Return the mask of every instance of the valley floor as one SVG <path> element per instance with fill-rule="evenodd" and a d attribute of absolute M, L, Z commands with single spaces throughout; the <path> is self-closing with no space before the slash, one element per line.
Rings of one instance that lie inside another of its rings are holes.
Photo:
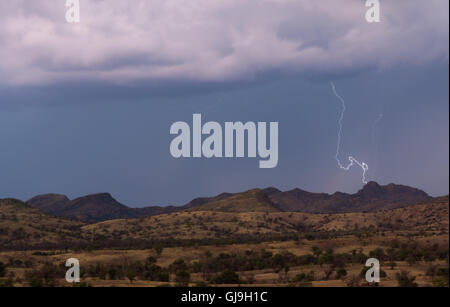
<path fill-rule="evenodd" d="M 77 258 L 80 262 L 82 273 L 82 285 L 97 287 L 147 287 L 187 285 L 194 286 L 241 286 L 246 287 L 269 286 L 299 286 L 330 287 L 363 286 L 367 285 L 361 272 L 364 268 L 364 259 L 358 262 L 356 255 L 373 256 L 377 254 L 382 258 L 381 269 L 387 276 L 382 276 L 379 287 L 399 286 L 399 275 L 403 272 L 418 286 L 445 285 L 445 279 L 438 272 L 446 272 L 446 279 L 448 287 L 448 234 L 413 237 L 395 234 L 363 237 L 349 236 L 323 240 L 305 240 L 248 244 L 213 245 L 186 247 L 172 247 L 137 250 L 113 250 L 109 249 L 77 252 L 73 251 L 12 251 L 0 253 L 0 262 L 7 265 L 4 280 L 9 279 L 14 286 L 29 286 L 41 282 L 38 286 L 73 286 L 64 281 L 65 269 L 62 264 L 69 258 Z M 220 279 L 222 269 L 218 269 L 225 263 L 235 267 L 234 273 L 239 277 L 236 283 L 229 279 Z M 413 253 L 411 246 L 416 246 L 416 250 L 424 249 L 423 259 L 412 259 L 410 255 L 400 255 L 406 251 Z M 252 262 L 254 266 L 251 270 L 243 270 L 237 259 L 247 264 Z M 48 277 L 37 269 L 51 265 L 54 269 L 47 272 Z M 428 258 L 426 250 L 435 250 L 436 259 Z M 296 265 L 300 259 L 310 259 L 310 264 Z M 350 260 L 338 261 L 344 255 L 356 256 Z M 388 260 L 389 257 L 405 257 L 405 260 Z M 140 272 L 144 269 L 151 273 Z M 184 277 L 181 271 L 187 272 Z M 154 269 L 160 273 L 154 274 Z"/>

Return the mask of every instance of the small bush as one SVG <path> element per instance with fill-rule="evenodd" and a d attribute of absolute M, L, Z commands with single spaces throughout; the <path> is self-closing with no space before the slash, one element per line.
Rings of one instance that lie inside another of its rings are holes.
<path fill-rule="evenodd" d="M 296 283 L 300 283 L 305 281 L 310 282 L 314 281 L 314 272 L 311 271 L 311 272 L 307 274 L 303 273 L 297 274 L 291 281 L 291 282 Z"/>
<path fill-rule="evenodd" d="M 9 279 L 0 279 L 0 288 L 4 288 L 13 287 L 13 283 L 12 279 L 8 278 Z"/>
<path fill-rule="evenodd" d="M 417 277 L 411 276 L 409 276 L 409 273 L 405 271 L 402 271 L 398 273 L 397 272 L 396 277 L 398 284 L 399 287 L 415 287 L 419 286 L 414 282 L 416 278 Z"/>
<path fill-rule="evenodd" d="M 238 274 L 235 272 L 231 270 L 227 269 L 211 279 L 211 283 L 218 284 L 239 284 L 241 281 Z"/>
<path fill-rule="evenodd" d="M 6 267 L 1 261 L 0 263 L 0 277 L 4 277 L 6 274 Z"/>
<path fill-rule="evenodd" d="M 340 279 L 346 276 L 347 276 L 347 271 L 343 268 L 339 268 L 341 269 L 337 269 L 336 274 L 336 279 Z"/>
<path fill-rule="evenodd" d="M 175 281 L 176 283 L 181 286 L 188 286 L 188 285 L 190 281 L 190 273 L 184 270 L 179 270 L 176 272 Z"/>

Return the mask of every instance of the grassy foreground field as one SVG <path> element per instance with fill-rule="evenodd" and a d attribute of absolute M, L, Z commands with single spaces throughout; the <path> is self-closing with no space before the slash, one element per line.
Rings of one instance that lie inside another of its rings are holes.
<path fill-rule="evenodd" d="M 448 286 L 448 235 L 440 235 L 419 237 L 391 235 L 364 237 L 347 236 L 329 240 L 311 240 L 272 242 L 248 244 L 213 245 L 186 247 L 173 247 L 136 250 L 99 250 L 75 252 L 71 251 L 13 251 L 0 253 L 0 261 L 8 265 L 5 276 L 11 280 L 15 286 L 28 286 L 33 284 L 43 286 L 73 286 L 64 280 L 65 269 L 62 264 L 69 258 L 76 258 L 80 261 L 82 273 L 82 285 L 98 287 L 122 286 L 127 287 L 149 287 L 187 285 L 194 286 L 220 286 L 224 285 L 259 286 L 365 286 L 366 282 L 360 272 L 364 269 L 364 259 L 367 255 L 376 256 L 383 259 L 381 269 L 384 274 L 379 285 L 391 287 L 399 285 L 399 274 L 407 272 L 412 284 L 420 286 L 445 285 L 445 273 Z M 421 254 L 423 250 L 435 250 L 435 255 L 425 255 L 423 259 L 414 259 L 409 255 L 404 254 L 405 260 L 388 260 L 399 259 L 401 253 Z M 238 264 L 236 258 L 244 259 L 246 257 L 255 261 L 251 268 L 248 261 Z M 310 263 L 303 264 L 296 262 L 295 257 L 310 258 Z M 353 259 L 342 262 L 336 259 L 344 255 L 354 255 Z M 234 266 L 236 270 L 229 271 L 233 273 L 220 279 L 224 271 Z M 271 260 L 264 264 L 264 258 Z M 415 245 L 415 251 L 410 250 Z M 34 278 L 30 272 L 35 272 Z"/>
<path fill-rule="evenodd" d="M 448 197 L 441 197 L 407 207 L 381 211 L 328 214 L 315 214 L 296 212 L 248 212 L 184 211 L 148 217 L 112 220 L 90 224 L 51 216 L 15 200 L 0 200 L 0 287 L 15 286 L 50 287 L 57 286 L 72 287 L 65 280 L 66 270 L 65 263 L 68 258 L 78 258 L 81 268 L 81 282 L 74 285 L 99 287 L 120 286 L 134 287 L 151 286 L 219 286 L 230 285 L 253 286 L 296 286 L 300 287 L 321 286 L 368 286 L 365 276 L 367 258 L 377 258 L 381 265 L 379 286 L 449 286 L 448 260 L 449 256 L 449 212 Z"/>

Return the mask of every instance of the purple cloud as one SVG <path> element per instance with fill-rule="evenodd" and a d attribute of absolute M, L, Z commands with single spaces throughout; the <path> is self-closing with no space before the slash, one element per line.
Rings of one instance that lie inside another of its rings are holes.
<path fill-rule="evenodd" d="M 414 65 L 441 59 L 448 64 L 449 24 L 448 0 L 381 1 L 381 23 L 367 23 L 364 16 L 367 9 L 363 1 L 345 0 L 311 1 L 287 0 L 146 0 L 122 1 L 118 0 L 98 1 L 81 0 L 81 24 L 68 24 L 65 20 L 66 8 L 62 0 L 27 1 L 23 0 L 10 0 L 0 2 L 0 85 L 37 85 L 76 80 L 121 83 L 150 80 L 228 81 L 253 78 L 259 74 L 273 70 L 311 74 L 332 73 L 365 69 L 381 69 L 395 65 Z"/>

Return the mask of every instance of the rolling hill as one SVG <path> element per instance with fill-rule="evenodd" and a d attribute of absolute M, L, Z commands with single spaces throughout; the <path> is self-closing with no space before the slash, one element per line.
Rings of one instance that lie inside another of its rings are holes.
<path fill-rule="evenodd" d="M 0 199 L 0 250 L 6 247 L 20 249 L 31 246 L 49 246 L 65 244 L 72 242 L 80 242 L 82 237 L 81 228 L 84 224 L 80 222 L 51 216 L 38 209 L 32 208 L 19 200 L 11 199 Z"/>
<path fill-rule="evenodd" d="M 118 202 L 108 193 L 90 195 L 70 200 L 65 195 L 49 194 L 34 197 L 26 202 L 29 206 L 40 209 L 55 216 L 75 219 L 86 222 L 96 222 L 114 219 L 134 218 L 179 212 L 184 210 L 193 211 L 246 212 L 272 212 L 281 211 L 290 212 L 321 213 L 372 212 L 380 210 L 399 208 L 430 199 L 426 193 L 418 189 L 406 186 L 392 184 L 381 186 L 374 182 L 370 182 L 355 194 L 349 194 L 338 192 L 332 194 L 308 192 L 300 189 L 295 189 L 283 192 L 275 188 L 256 189 L 234 194 L 228 193 L 223 193 L 213 197 L 207 197 L 197 198 L 183 206 L 155 206 L 140 208 L 130 208 Z"/>
<path fill-rule="evenodd" d="M 449 201 L 447 197 L 429 199 L 424 202 L 406 207 L 365 213 L 361 212 L 328 214 L 317 214 L 297 212 L 283 212 L 271 206 L 262 190 L 251 190 L 243 195 L 238 194 L 213 202 L 204 204 L 196 208 L 156 216 L 110 220 L 89 224 L 52 216 L 29 206 L 20 201 L 8 199 L 0 200 L 0 249 L 44 249 L 75 247 L 109 247 L 151 246 L 160 242 L 176 242 L 173 240 L 210 240 L 208 241 L 235 239 L 242 240 L 242 238 L 262 240 L 285 235 L 305 236 L 309 234 L 352 234 L 390 231 L 412 233 L 448 233 L 449 223 Z M 240 207 L 242 201 L 247 202 L 247 212 L 234 212 L 236 206 Z M 211 208 L 220 208 L 224 211 L 211 210 Z"/>
<path fill-rule="evenodd" d="M 69 200 L 66 196 L 51 194 L 37 196 L 25 202 L 30 206 L 44 211 L 55 216 L 76 219 L 81 221 L 90 222 L 120 218 L 130 218 L 139 216 L 133 212 L 134 211 L 118 202 L 108 193 L 104 193 L 100 194 L 95 194 L 82 197 L 73 200 Z"/>
<path fill-rule="evenodd" d="M 263 190 L 255 189 L 221 198 L 214 198 L 200 205 L 188 208 L 189 211 L 205 211 L 228 212 L 233 212 L 237 213 L 242 212 L 277 212 L 281 211 L 270 199 L 264 192 Z"/>
<path fill-rule="evenodd" d="M 271 192 L 269 196 L 270 200 L 282 210 L 287 211 L 313 213 L 334 213 L 374 211 L 381 210 L 399 208 L 430 199 L 429 195 L 418 189 L 406 186 L 393 184 L 382 186 L 374 182 L 370 182 L 355 194 L 349 194 L 338 192 L 333 194 L 319 193 L 313 193 L 297 189 L 284 192 Z"/>
<path fill-rule="evenodd" d="M 47 194 L 35 196 L 25 203 L 32 207 L 43 211 L 54 216 L 74 219 L 85 222 L 96 222 L 114 219 L 127 218 L 135 218 L 145 216 L 151 216 L 183 210 L 183 207 L 166 206 L 168 207 L 157 206 L 153 206 L 141 208 L 130 208 L 120 203 L 116 200 L 108 193 L 102 193 L 83 196 L 70 201 L 65 195 L 51 194 Z"/>
<path fill-rule="evenodd" d="M 95 233 L 111 240 L 148 240 L 179 239 L 183 240 L 204 239 L 224 239 L 236 237 L 260 237 L 290 234 L 323 233 L 335 233 L 339 232 L 356 234 L 362 232 L 368 232 L 373 233 L 378 231 L 427 232 L 448 233 L 449 223 L 449 204 L 448 197 L 430 199 L 425 202 L 401 208 L 371 212 L 340 213 L 330 214 L 318 214 L 295 212 L 284 212 L 278 211 L 266 212 L 262 211 L 244 212 L 210 211 L 212 210 L 199 211 L 191 210 L 135 219 L 125 219 L 108 221 L 84 226 L 82 231 Z"/>

